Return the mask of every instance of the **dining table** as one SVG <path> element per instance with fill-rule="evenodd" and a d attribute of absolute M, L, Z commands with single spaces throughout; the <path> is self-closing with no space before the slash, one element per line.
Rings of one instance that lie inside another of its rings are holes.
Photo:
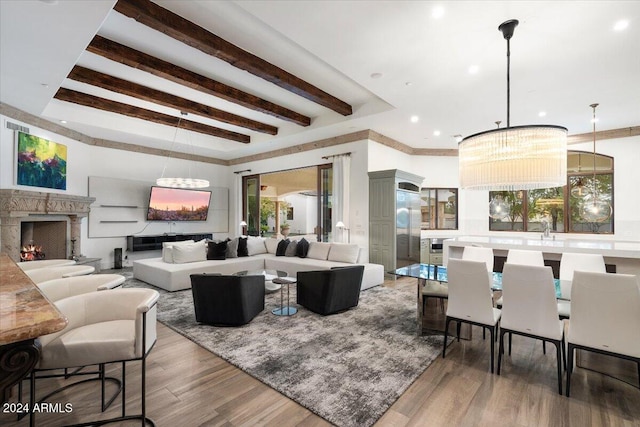
<path fill-rule="evenodd" d="M 425 331 L 424 325 L 424 320 L 422 288 L 426 285 L 428 281 L 432 281 L 444 284 L 448 282 L 447 267 L 440 265 L 417 263 L 401 267 L 388 273 L 401 277 L 411 277 L 417 279 L 417 333 L 420 337 Z M 571 281 L 554 279 L 555 290 L 557 299 L 562 300 L 570 300 L 571 288 Z M 491 272 L 491 289 L 494 291 L 502 291 L 502 272 Z M 433 325 L 427 329 L 431 330 L 444 331 L 444 322 L 441 328 L 437 325 Z"/>

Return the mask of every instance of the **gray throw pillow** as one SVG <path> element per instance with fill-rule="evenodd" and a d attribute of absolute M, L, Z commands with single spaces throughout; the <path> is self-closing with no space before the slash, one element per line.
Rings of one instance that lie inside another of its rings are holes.
<path fill-rule="evenodd" d="M 235 239 L 228 240 L 227 247 L 225 255 L 226 255 L 226 258 L 237 258 L 238 256 L 238 249 L 239 239 L 237 238 L 233 238 Z"/>
<path fill-rule="evenodd" d="M 297 241 L 295 240 L 291 241 L 290 241 L 286 249 L 285 254 L 286 257 L 295 257 L 296 255 Z"/>

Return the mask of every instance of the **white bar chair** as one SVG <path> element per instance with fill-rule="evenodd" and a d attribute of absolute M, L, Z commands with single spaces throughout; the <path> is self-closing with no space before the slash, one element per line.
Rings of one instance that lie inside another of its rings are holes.
<path fill-rule="evenodd" d="M 62 299 L 57 302 L 56 306 L 68 319 L 68 326 L 61 331 L 38 338 L 42 347 L 39 361 L 30 377 L 30 403 L 29 408 L 33 408 L 36 401 L 36 379 L 55 377 L 60 375 L 35 375 L 45 371 L 111 363 L 122 363 L 122 413 L 119 417 L 82 423 L 75 426 L 100 425 L 135 419 L 140 420 L 142 424 L 149 423 L 155 425 L 146 415 L 146 358 L 156 342 L 156 304 L 160 293 L 150 289 L 117 289 L 106 292 L 91 292 Z M 141 414 L 126 415 L 126 373 L 125 369 L 127 361 L 141 361 Z M 30 413 L 30 425 L 35 425 L 35 414 L 32 409 Z"/>
<path fill-rule="evenodd" d="M 16 264 L 24 271 L 28 271 L 43 268 L 57 267 L 64 266 L 75 265 L 77 261 L 66 259 L 50 259 L 46 260 L 40 260 L 25 262 L 20 262 Z"/>
<path fill-rule="evenodd" d="M 68 297 L 79 295 L 84 293 L 114 289 L 122 285 L 126 279 L 124 276 L 117 274 L 94 274 L 81 276 L 67 277 L 47 281 L 35 284 L 40 290 L 52 303 Z"/>
<path fill-rule="evenodd" d="M 25 272 L 35 284 L 41 283 L 50 280 L 67 277 L 71 277 L 92 274 L 96 271 L 93 266 L 83 265 L 72 265 L 70 266 L 64 266 L 31 270 Z"/>

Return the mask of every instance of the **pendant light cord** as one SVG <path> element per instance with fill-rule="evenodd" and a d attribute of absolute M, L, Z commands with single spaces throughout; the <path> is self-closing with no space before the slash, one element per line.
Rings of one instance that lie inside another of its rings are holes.
<path fill-rule="evenodd" d="M 175 145 L 178 131 L 179 128 L 182 120 L 182 116 L 180 116 L 177 124 L 175 130 L 172 143 L 171 145 L 164 164 L 161 176 L 161 178 L 164 178 L 164 176 L 166 169 Z"/>
<path fill-rule="evenodd" d="M 510 126 L 510 38 L 507 38 L 507 128 L 511 127 Z"/>
<path fill-rule="evenodd" d="M 517 27 L 520 21 L 514 19 L 503 22 L 497 29 L 502 32 L 504 38 L 507 42 L 507 128 L 511 127 L 510 126 L 510 40 L 514 33 L 516 27 Z"/>
<path fill-rule="evenodd" d="M 593 116 L 592 120 L 593 128 L 593 185 L 594 205 L 597 201 L 598 193 L 597 189 L 596 178 L 596 107 L 600 104 L 595 103 L 590 105 L 593 110 Z"/>

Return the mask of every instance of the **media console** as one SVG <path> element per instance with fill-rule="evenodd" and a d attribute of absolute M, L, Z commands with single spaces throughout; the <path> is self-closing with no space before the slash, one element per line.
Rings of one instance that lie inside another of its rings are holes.
<path fill-rule="evenodd" d="M 200 233 L 198 234 L 173 234 L 151 235 L 136 236 L 132 235 L 127 236 L 127 250 L 131 252 L 157 250 L 161 250 L 163 242 L 173 242 L 189 240 L 198 241 L 204 239 L 212 239 L 212 233 Z"/>

